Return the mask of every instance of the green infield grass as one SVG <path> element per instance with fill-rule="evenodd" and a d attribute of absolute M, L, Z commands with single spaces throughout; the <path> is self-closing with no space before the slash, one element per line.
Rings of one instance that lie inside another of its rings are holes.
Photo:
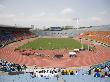
<path fill-rule="evenodd" d="M 18 49 L 50 49 L 48 50 L 53 49 L 77 49 L 81 48 L 81 43 L 71 38 L 39 38 L 35 40 L 26 44 L 24 44 L 24 45 L 19 47 Z M 87 48 L 87 45 L 84 45 L 84 48 Z"/>

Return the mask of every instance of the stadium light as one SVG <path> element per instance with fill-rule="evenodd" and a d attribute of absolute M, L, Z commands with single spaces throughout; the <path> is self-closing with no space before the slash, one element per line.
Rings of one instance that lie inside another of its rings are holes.
<path fill-rule="evenodd" d="M 89 43 L 88 45 L 88 52 L 89 50 Z"/>
<path fill-rule="evenodd" d="M 84 49 L 84 45 L 83 44 L 82 39 L 84 36 L 84 34 L 82 32 L 79 36 L 79 37 L 81 44 L 81 49 Z"/>
<path fill-rule="evenodd" d="M 85 49 L 84 48 L 82 41 L 82 38 L 79 38 L 81 43 L 81 49 Z"/>
<path fill-rule="evenodd" d="M 34 29 L 34 25 L 31 25 L 31 28 Z"/>
<path fill-rule="evenodd" d="M 79 28 L 79 18 L 73 18 L 73 22 L 75 19 L 76 23 L 76 28 Z"/>

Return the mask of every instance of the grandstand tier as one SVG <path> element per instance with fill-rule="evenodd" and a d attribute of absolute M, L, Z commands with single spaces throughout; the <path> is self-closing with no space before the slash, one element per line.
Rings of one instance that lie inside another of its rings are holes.
<path fill-rule="evenodd" d="M 84 33 L 85 37 L 85 38 L 89 38 L 89 39 L 98 41 L 104 43 L 109 44 L 110 46 L 110 31 L 88 31 L 90 32 L 86 32 Z"/>
<path fill-rule="evenodd" d="M 13 82 L 17 81 L 22 82 L 32 81 L 36 82 L 36 80 L 40 82 L 46 82 L 46 81 L 45 79 L 49 79 L 47 81 L 51 81 L 55 82 L 59 81 L 60 82 L 67 82 L 65 81 L 71 82 L 72 80 L 80 82 L 86 82 L 84 81 L 95 82 L 110 82 L 110 78 L 109 80 L 110 74 L 110 61 L 106 61 L 109 60 L 110 60 L 110 51 L 109 47 L 99 45 L 95 43 L 91 42 L 91 40 L 94 40 L 109 44 L 110 42 L 110 32 L 106 31 L 107 32 L 102 31 L 92 32 L 94 31 L 89 32 L 81 33 L 79 37 L 78 37 L 74 39 L 81 42 L 80 47 L 81 47 L 83 43 L 89 45 L 86 47 L 90 49 L 83 48 L 79 49 L 77 49 L 73 48 L 72 52 L 68 47 L 64 49 L 55 49 L 52 47 L 53 49 L 50 50 L 46 47 L 45 49 L 41 48 L 39 50 L 32 48 L 32 41 L 38 41 L 38 37 L 36 37 L 31 31 L 30 33 L 30 28 L 19 28 L 6 26 L 0 28 L 0 46 L 7 45 L 2 48 L 0 48 L 0 71 L 7 73 L 6 72 L 10 75 L 0 76 L 0 81 L 3 82 L 8 82 L 6 81 L 12 82 L 13 80 Z M 21 46 L 25 44 L 29 44 L 30 43 L 31 44 L 30 49 L 17 49 Z M 50 42 L 50 37 L 47 43 L 42 44 L 45 46 L 44 44 L 50 44 L 46 46 L 48 46 L 54 43 Z M 33 44 L 34 46 L 38 45 L 44 41 L 44 37 L 38 44 Z M 60 43 L 61 45 L 66 39 L 67 41 L 67 37 L 63 39 Z M 77 45 L 76 43 L 72 45 L 71 42 L 67 42 L 63 44 L 65 44 L 70 43 L 70 44 L 69 46 L 73 45 Z M 91 45 L 95 47 L 93 50 L 89 50 L 92 49 L 88 47 Z M 59 40 L 60 37 L 57 37 L 52 40 L 56 41 L 55 39 Z M 71 39 L 73 43 L 74 43 L 73 38 L 73 37 L 68 38 Z M 59 35 L 59 31 L 58 33 L 55 35 Z M 61 36 L 64 35 L 60 33 Z M 44 79 L 38 79 L 41 78 L 45 78 Z M 72 35 L 74 35 L 73 33 L 72 31 Z M 31 37 L 35 37 L 34 39 Z M 94 78 L 96 77 L 99 77 L 99 78 Z M 108 77 L 109 78 L 105 78 L 104 77 Z M 57 45 L 59 46 L 58 42 Z M 72 70 L 70 69 L 75 68 Z M 101 77 L 103 77 L 104 78 L 100 78 Z M 40 81 L 43 80 L 45 81 Z M 90 70 L 89 68 L 90 66 Z M 57 69 L 58 67 L 58 71 Z M 15 73 L 15 77 L 14 75 Z"/>
<path fill-rule="evenodd" d="M 32 32 L 28 31 L 32 28 L 23 28 L 19 27 L 18 29 L 18 27 L 6 26 L 0 26 L 0 47 L 2 47 L 12 42 L 22 40 L 28 38 L 35 37 L 35 36 Z"/>

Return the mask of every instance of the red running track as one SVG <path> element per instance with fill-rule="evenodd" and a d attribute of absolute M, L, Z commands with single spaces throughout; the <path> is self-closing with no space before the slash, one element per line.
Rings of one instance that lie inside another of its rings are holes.
<path fill-rule="evenodd" d="M 78 53 L 78 56 L 73 58 L 69 58 L 67 55 L 68 55 L 67 52 L 63 52 L 61 53 L 65 54 L 65 57 L 61 59 L 55 59 L 49 58 L 43 57 L 45 58 L 37 57 L 33 57 L 22 55 L 20 55 L 22 54 L 16 51 L 14 51 L 14 49 L 28 42 L 37 39 L 35 38 L 31 39 L 27 39 L 20 42 L 13 43 L 8 45 L 4 48 L 1 48 L 0 51 L 0 58 L 6 60 L 10 62 L 13 62 L 19 64 L 26 64 L 27 66 L 31 66 L 35 65 L 41 67 L 66 67 L 81 66 L 89 66 L 95 64 L 101 63 L 107 60 L 110 60 L 110 49 L 106 47 L 101 47 L 103 46 L 96 45 L 96 52 L 86 51 L 88 50 L 84 51 L 80 51 L 82 52 Z M 46 53 L 50 53 L 49 49 Z"/>

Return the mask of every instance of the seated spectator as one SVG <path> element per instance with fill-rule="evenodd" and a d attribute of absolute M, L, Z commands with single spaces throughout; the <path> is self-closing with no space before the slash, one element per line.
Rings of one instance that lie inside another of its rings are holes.
<path fill-rule="evenodd" d="M 75 75 L 78 75 L 78 72 L 76 70 Z"/>
<path fill-rule="evenodd" d="M 100 69 L 99 68 L 95 68 L 94 72 L 100 72 Z"/>
<path fill-rule="evenodd" d="M 25 70 L 27 69 L 25 68 L 27 68 L 25 64 L 21 67 Z"/>
<path fill-rule="evenodd" d="M 12 63 L 2 60 L 0 60 L 0 70 L 6 72 L 11 72 L 22 71 L 22 66 L 21 66 L 18 64 Z M 23 68 L 26 69 L 26 67 L 27 66 L 23 65 Z"/>
<path fill-rule="evenodd" d="M 91 68 L 88 72 L 88 75 L 91 75 Z"/>
<path fill-rule="evenodd" d="M 106 71 L 104 76 L 107 77 L 108 77 L 108 73 Z"/>
<path fill-rule="evenodd" d="M 20 64 L 19 66 L 18 64 L 17 69 L 18 71 L 22 71 Z"/>
<path fill-rule="evenodd" d="M 95 77 L 100 77 L 100 73 L 98 72 L 96 72 L 94 76 Z"/>
<path fill-rule="evenodd" d="M 109 71 L 108 77 L 110 77 L 110 73 Z"/>
<path fill-rule="evenodd" d="M 104 68 L 104 72 L 109 72 L 109 70 L 107 66 Z"/>
<path fill-rule="evenodd" d="M 72 71 L 71 70 L 70 75 L 74 75 L 74 72 Z"/>

